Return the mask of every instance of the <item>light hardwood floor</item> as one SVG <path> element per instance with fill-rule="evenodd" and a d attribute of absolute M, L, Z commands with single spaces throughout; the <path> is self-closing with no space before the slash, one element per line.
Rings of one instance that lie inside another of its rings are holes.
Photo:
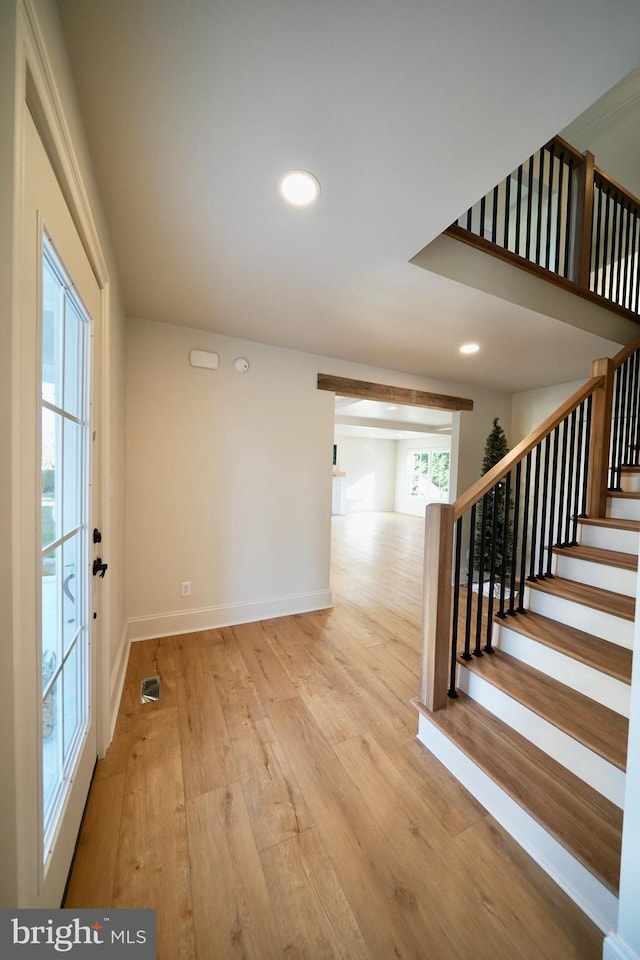
<path fill-rule="evenodd" d="M 476 802 L 416 740 L 417 716 L 410 704 L 418 689 L 423 524 L 420 519 L 392 514 L 333 518 L 333 610 L 133 644 L 114 743 L 96 769 L 65 903 L 69 907 L 156 907 L 159 956 L 162 960 L 248 958 L 467 960 L 595 960 L 601 956 L 602 935 Z M 157 673 L 162 677 L 162 699 L 154 704 L 138 704 L 141 678 Z"/>

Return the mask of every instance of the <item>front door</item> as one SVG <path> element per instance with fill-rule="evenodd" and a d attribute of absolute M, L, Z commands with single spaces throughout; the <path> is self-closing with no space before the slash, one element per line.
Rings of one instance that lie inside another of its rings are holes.
<path fill-rule="evenodd" d="M 96 758 L 95 661 L 95 610 L 92 530 L 97 524 L 97 447 L 95 436 L 95 336 L 101 308 L 100 291 L 33 121 L 28 117 L 25 132 L 25 169 L 23 275 L 24 338 L 23 425 L 26 435 L 35 435 L 36 461 L 34 555 L 23 542 L 24 567 L 34 572 L 25 578 L 24 642 L 34 646 L 30 661 L 32 676 L 22 678 L 30 704 L 30 732 L 25 731 L 25 747 L 32 752 L 38 774 L 33 783 L 35 799 L 27 818 L 35 820 L 24 855 L 27 877 L 25 898 L 28 906 L 58 906 L 61 901 Z M 29 454 L 24 453 L 25 501 L 29 488 Z M 35 355 L 39 362 L 27 368 L 28 357 Z"/>

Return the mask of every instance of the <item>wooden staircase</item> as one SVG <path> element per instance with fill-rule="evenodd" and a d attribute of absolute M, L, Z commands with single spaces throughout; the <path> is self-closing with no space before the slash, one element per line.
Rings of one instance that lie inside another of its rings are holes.
<path fill-rule="evenodd" d="M 599 925 L 604 932 L 614 929 L 616 924 L 636 590 L 640 512 L 639 472 L 624 472 L 625 491 L 609 497 L 606 518 L 580 521 L 577 546 L 553 549 L 553 577 L 527 582 L 524 612 L 494 620 L 493 651 L 467 661 L 457 658 L 458 699 L 450 700 L 446 708 L 431 712 L 420 704 L 419 737 Z"/>

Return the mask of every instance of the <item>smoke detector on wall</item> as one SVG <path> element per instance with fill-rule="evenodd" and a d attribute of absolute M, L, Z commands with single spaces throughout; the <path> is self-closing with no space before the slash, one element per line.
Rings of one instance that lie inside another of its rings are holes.
<path fill-rule="evenodd" d="M 242 357 L 238 358 L 234 361 L 234 368 L 236 372 L 240 373 L 244 373 L 248 371 L 249 367 L 249 361 Z"/>

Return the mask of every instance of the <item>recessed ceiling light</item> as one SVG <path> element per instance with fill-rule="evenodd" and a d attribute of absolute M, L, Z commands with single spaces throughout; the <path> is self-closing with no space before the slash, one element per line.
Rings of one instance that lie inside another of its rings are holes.
<path fill-rule="evenodd" d="M 293 170 L 284 175 L 280 180 L 279 187 L 281 194 L 288 203 L 298 206 L 303 206 L 311 204 L 318 198 L 320 191 L 320 185 L 316 177 L 306 171 L 298 170 Z"/>
<path fill-rule="evenodd" d="M 479 351 L 480 347 L 477 343 L 466 343 L 460 347 L 460 352 L 464 354 L 473 354 Z"/>

